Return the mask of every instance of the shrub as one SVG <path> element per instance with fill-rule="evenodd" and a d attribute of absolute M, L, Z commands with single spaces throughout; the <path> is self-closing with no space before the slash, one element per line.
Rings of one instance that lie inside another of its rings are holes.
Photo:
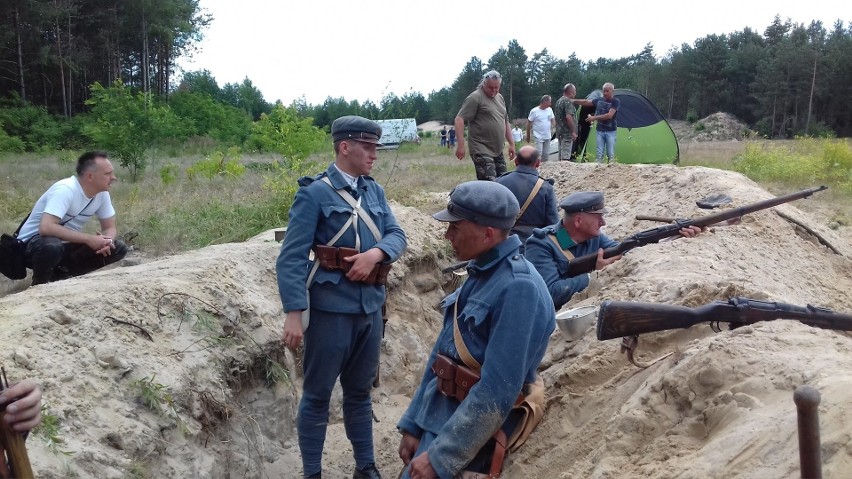
<path fill-rule="evenodd" d="M 694 111 L 690 110 L 687 114 L 686 118 L 689 123 L 694 123 L 699 120 L 697 113 Z"/>
<path fill-rule="evenodd" d="M 189 179 L 193 179 L 197 174 L 209 179 L 219 176 L 223 177 L 236 178 L 241 176 L 246 172 L 246 167 L 239 163 L 239 148 L 230 148 L 227 153 L 218 151 L 197 162 L 185 171 Z"/>
<path fill-rule="evenodd" d="M 145 154 L 148 149 L 156 143 L 170 137 L 179 137 L 183 134 L 181 123 L 168 107 L 156 105 L 149 95 L 141 93 L 134 95 L 119 79 L 107 89 L 98 83 L 91 85 L 91 98 L 85 102 L 91 106 L 90 121 L 84 126 L 84 132 L 101 148 L 109 151 L 112 156 L 120 159 L 120 165 L 130 170 L 131 180 L 135 182 L 147 165 Z"/>
<path fill-rule="evenodd" d="M 0 123 L 0 152 L 22 152 L 26 149 L 24 143 L 19 137 L 9 136 L 2 128 L 2 123 Z"/>
<path fill-rule="evenodd" d="M 312 118 L 300 118 L 297 111 L 293 108 L 277 104 L 269 114 L 262 114 L 260 120 L 253 125 L 246 146 L 250 151 L 279 153 L 286 159 L 298 160 L 306 158 L 312 154 L 321 151 L 326 145 L 327 134 L 322 130 L 314 126 Z"/>
<path fill-rule="evenodd" d="M 180 170 L 178 164 L 170 163 L 160 168 L 159 173 L 161 179 L 164 184 L 168 185 L 174 183 L 178 178 Z"/>

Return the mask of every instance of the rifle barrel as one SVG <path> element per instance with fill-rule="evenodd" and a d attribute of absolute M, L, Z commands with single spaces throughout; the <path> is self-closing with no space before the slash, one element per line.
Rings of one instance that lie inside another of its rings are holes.
<path fill-rule="evenodd" d="M 657 242 L 663 239 L 678 235 L 681 228 L 692 226 L 706 227 L 748 214 L 810 196 L 817 192 L 825 190 L 828 186 L 819 186 L 762 201 L 723 211 L 714 214 L 681 221 L 636 233 L 626 238 L 618 245 L 604 250 L 604 258 L 608 258 L 622 254 L 634 248 Z M 582 274 L 589 273 L 595 269 L 597 257 L 597 252 L 570 260 L 566 277 L 572 277 Z"/>

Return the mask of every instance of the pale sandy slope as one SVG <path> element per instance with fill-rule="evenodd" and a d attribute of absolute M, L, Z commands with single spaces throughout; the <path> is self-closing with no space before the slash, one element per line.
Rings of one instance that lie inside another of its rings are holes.
<path fill-rule="evenodd" d="M 144 264 L 95 273 L 87 277 L 36 287 L 0 298 L 0 339 L 6 346 L 0 357 L 11 377 L 32 376 L 42 381 L 50 411 L 62 420 L 60 449 L 74 452 L 67 456 L 51 453 L 40 436 L 30 437 L 28 444 L 38 477 L 120 478 L 125 477 L 299 477 L 300 464 L 293 423 L 301 380 L 268 388 L 264 382 L 267 356 L 298 372 L 297 358 L 278 347 L 280 303 L 273 270 L 278 246 L 269 232 L 245 243 L 216 246 Z M 554 333 L 542 370 L 551 398 L 545 421 L 524 448 L 508 460 L 505 477 L 774 478 L 799 476 L 793 389 L 808 383 L 821 390 L 824 478 L 844 478 L 852 471 L 852 442 L 847 411 L 852 394 L 852 356 L 849 336 L 783 320 L 715 334 L 707 326 L 644 336 L 640 354 L 644 359 L 673 350 L 676 354 L 647 370 L 637 370 L 618 352 L 618 341 L 597 342 L 592 330 L 573 344 Z M 698 238 L 642 247 L 597 275 L 590 292 L 579 295 L 569 307 L 611 299 L 661 302 L 694 306 L 736 295 L 800 304 L 813 303 L 852 313 L 852 247 L 847 230 L 830 231 L 820 213 L 805 214 L 794 204 L 778 207 L 826 236 L 845 256 L 836 256 L 769 210 L 751 216 L 740 226 L 718 228 Z M 415 388 L 442 317 L 435 307 L 451 277 L 438 274 L 436 266 L 448 264 L 440 225 L 414 209 L 394 206 L 412 246 L 392 276 L 391 317 L 383 347 L 382 384 L 375 394 L 377 461 L 388 478 L 398 471 L 396 422 Z M 576 189 L 604 189 L 610 210 L 608 232 L 616 237 L 655 225 L 631 219 L 638 213 L 678 216 L 703 214 L 693 202 L 716 191 L 729 193 L 737 206 L 771 197 L 767 192 L 738 174 L 700 168 L 547 164 L 543 174 L 556 178 L 560 196 Z M 340 399 L 338 391 L 333 398 L 323 477 L 351 477 L 352 459 L 340 418 Z M 141 404 L 134 381 L 156 375 L 152 383 L 165 385 L 175 407 L 156 414 Z M 152 333 L 153 343 L 129 326 L 114 323 L 110 318 L 136 323 Z"/>

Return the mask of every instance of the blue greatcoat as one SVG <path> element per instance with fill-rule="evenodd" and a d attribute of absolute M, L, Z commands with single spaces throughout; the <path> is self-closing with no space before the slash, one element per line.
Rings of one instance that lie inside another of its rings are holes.
<path fill-rule="evenodd" d="M 539 229 L 535 229 L 525 245 L 525 256 L 535 267 L 546 283 L 556 309 L 558 310 L 571 299 L 574 294 L 587 288 L 589 284 L 589 275 L 583 274 L 573 277 L 566 277 L 569 262 L 563 253 L 549 237 L 549 235 L 556 235 L 562 248 L 570 252 L 574 257 L 578 257 L 597 253 L 600 248 L 606 249 L 620 244 L 603 233 L 578 244 L 573 241 L 561 222 L 559 223 Z"/>
<path fill-rule="evenodd" d="M 546 179 L 536 196 L 512 229 L 512 233 L 517 234 L 522 242 L 521 252 L 524 253 L 523 244 L 531 234 L 533 229 L 553 224 L 559 221 L 556 197 L 553 186 L 554 180 Z M 539 177 L 539 170 L 531 166 L 519 165 L 514 171 L 505 173 L 494 180 L 511 190 L 521 206 L 525 203 Z"/>
<path fill-rule="evenodd" d="M 463 469 L 504 422 L 524 384 L 535 380 L 537 368 L 545 352 L 549 337 L 555 327 L 555 312 L 543 281 L 532 265 L 519 254 L 520 241 L 513 235 L 468 265 L 468 278 L 459 289 L 443 300 L 444 318 L 443 326 L 428 360 L 423 377 L 410 405 L 398 424 L 398 428 L 422 439 L 416 456 L 426 450 L 437 477 L 450 478 Z M 467 398 L 461 403 L 438 392 L 436 377 L 430 368 L 437 354 L 443 354 L 462 364 L 453 339 L 453 304 L 458 301 L 458 318 L 463 339 L 472 356 L 482 365 L 481 380 L 472 387 Z"/>
<path fill-rule="evenodd" d="M 385 299 L 385 287 L 349 281 L 341 271 L 318 268 L 310 290 L 311 322 L 304 335 L 304 383 L 297 421 L 304 476 L 320 473 L 322 453 L 328 420 L 329 399 L 338 376 L 342 387 L 344 426 L 352 447 L 357 469 L 373 462 L 371 391 L 379 361 L 382 331 L 381 307 Z M 327 171 L 315 177 L 304 177 L 299 180 L 299 188 L 290 211 L 288 229 L 276 266 L 280 296 L 285 312 L 303 310 L 309 306 L 305 284 L 310 269 L 309 252 L 313 245 L 329 243 L 351 216 L 352 209 L 339 194 L 321 179 L 327 176 L 335 188 L 345 188 L 356 200 L 360 197 L 362 212 L 369 213 L 383 237 L 378 243 L 362 220 L 358 221 L 361 253 L 377 246 L 387 255 L 389 262 L 397 260 L 406 248 L 406 238 L 387 203 L 382 188 L 369 176 L 359 176 L 356 189 L 352 189 L 336 166 L 330 165 Z M 333 246 L 354 247 L 356 243 L 354 230 L 351 226 Z"/>
<path fill-rule="evenodd" d="M 361 207 L 368 212 L 384 236 L 378 244 L 363 221 L 358 221 L 362 252 L 378 246 L 389 258 L 388 262 L 396 261 L 406 249 L 406 237 L 389 207 L 382 188 L 370 176 L 359 176 L 357 190 L 351 189 L 338 169 L 332 164 L 325 172 L 313 177 L 301 177 L 298 182 L 300 187 L 290 210 L 288 228 L 276 266 L 277 270 L 279 291 L 285 312 L 307 309 L 308 305 L 305 286 L 310 267 L 309 252 L 314 245 L 328 243 L 350 217 L 352 208 L 328 185 L 320 179 L 327 175 L 335 189 L 345 188 L 356 200 L 361 196 Z M 371 313 L 379 310 L 385 299 L 385 286 L 350 282 L 340 270 L 330 271 L 318 267 L 310 291 L 310 301 L 311 309 L 337 313 Z M 351 226 L 334 246 L 355 247 L 355 234 Z"/>

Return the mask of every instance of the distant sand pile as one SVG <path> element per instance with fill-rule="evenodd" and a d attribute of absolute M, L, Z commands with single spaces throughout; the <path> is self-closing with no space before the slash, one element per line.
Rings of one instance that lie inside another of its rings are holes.
<path fill-rule="evenodd" d="M 682 142 L 686 141 L 697 142 L 720 141 L 740 141 L 756 137 L 756 132 L 752 131 L 748 126 L 738 120 L 733 114 L 718 112 L 710 115 L 694 123 L 680 120 L 668 120 L 678 140 Z"/>

